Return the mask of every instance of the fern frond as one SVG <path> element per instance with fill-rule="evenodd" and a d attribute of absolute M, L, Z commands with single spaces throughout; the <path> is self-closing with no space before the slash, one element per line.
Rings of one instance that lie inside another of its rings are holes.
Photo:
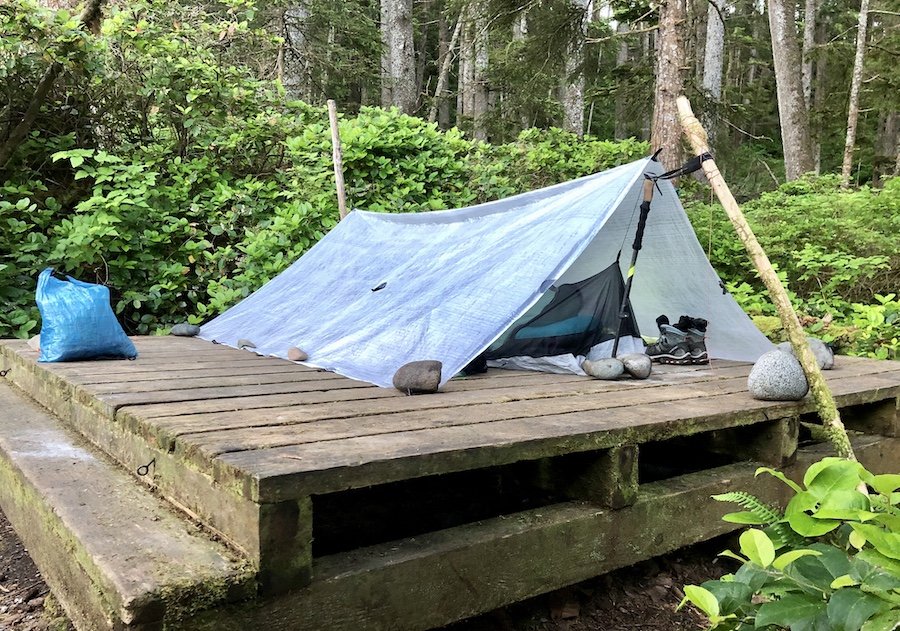
<path fill-rule="evenodd" d="M 743 491 L 735 491 L 711 496 L 718 501 L 729 502 L 737 504 L 752 514 L 765 524 L 770 525 L 777 523 L 783 519 L 783 514 L 776 509 L 764 503 L 753 495 Z"/>

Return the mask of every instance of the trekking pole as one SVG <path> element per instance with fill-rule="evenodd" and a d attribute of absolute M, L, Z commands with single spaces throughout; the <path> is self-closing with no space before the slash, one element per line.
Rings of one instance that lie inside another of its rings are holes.
<path fill-rule="evenodd" d="M 629 296 L 635 271 L 635 267 L 639 252 L 642 246 L 643 235 L 650 209 L 650 205 L 653 195 L 654 181 L 646 173 L 643 185 L 643 200 L 640 206 L 640 215 L 633 245 L 633 253 L 629 268 L 618 320 L 614 344 L 611 357 L 615 358 L 617 354 L 623 321 L 628 317 Z"/>

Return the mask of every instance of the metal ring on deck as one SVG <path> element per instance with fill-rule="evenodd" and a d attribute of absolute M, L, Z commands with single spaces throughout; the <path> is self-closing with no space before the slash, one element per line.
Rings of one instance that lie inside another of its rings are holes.
<path fill-rule="evenodd" d="M 6 377 L 6 375 L 10 372 L 11 368 L 6 368 L 8 369 L 0 370 L 0 377 Z"/>
<path fill-rule="evenodd" d="M 139 466 L 136 471 L 139 476 L 146 476 L 149 472 L 150 466 L 155 465 L 155 457 L 151 461 L 144 465 Z"/>

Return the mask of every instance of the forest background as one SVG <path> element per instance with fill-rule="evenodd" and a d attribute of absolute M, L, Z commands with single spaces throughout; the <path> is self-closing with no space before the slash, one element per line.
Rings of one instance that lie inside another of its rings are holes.
<path fill-rule="evenodd" d="M 900 136 L 900 7 L 895 0 L 806 0 L 802 7 L 792 0 L 610 0 L 294 0 L 257 6 L 247 0 L 92 2 L 82 15 L 73 3 L 6 0 L 0 5 L 0 299 L 0 337 L 29 337 L 40 329 L 33 291 L 38 272 L 50 264 L 81 279 L 110 285 L 118 315 L 129 334 L 159 333 L 178 321 L 201 322 L 230 306 L 286 267 L 326 233 L 338 220 L 325 98 L 339 102 L 348 198 L 352 207 L 385 212 L 417 212 L 470 205 L 578 177 L 647 155 L 661 146 L 666 167 L 677 167 L 684 158 L 673 97 L 687 93 L 709 129 L 717 162 L 782 276 L 809 331 L 851 353 L 900 359 L 900 189 L 898 143 Z M 727 288 L 769 335 L 779 338 L 777 319 L 727 220 L 705 187 L 685 178 L 679 185 L 695 229 Z"/>

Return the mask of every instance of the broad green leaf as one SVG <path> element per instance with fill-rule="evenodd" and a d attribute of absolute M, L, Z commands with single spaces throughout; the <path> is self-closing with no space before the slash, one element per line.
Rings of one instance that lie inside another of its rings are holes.
<path fill-rule="evenodd" d="M 871 524 L 867 524 L 849 523 L 854 531 L 859 533 L 865 537 L 867 541 L 873 545 L 879 553 L 892 559 L 900 560 L 900 533 L 895 533 L 886 531 L 879 527 Z"/>
<path fill-rule="evenodd" d="M 883 612 L 871 618 L 862 626 L 861 631 L 895 631 L 900 628 L 900 608 Z"/>
<path fill-rule="evenodd" d="M 764 568 L 769 566 L 775 560 L 775 548 L 770 538 L 763 531 L 756 529 L 749 529 L 740 535 L 739 540 L 741 552 L 751 561 Z"/>
<path fill-rule="evenodd" d="M 741 556 L 735 553 L 730 550 L 724 550 L 717 556 L 720 556 L 734 559 L 742 563 L 748 563 L 748 559 Z"/>
<path fill-rule="evenodd" d="M 849 575 L 844 575 L 834 579 L 829 587 L 836 590 L 845 587 L 856 585 L 858 583 Z"/>
<path fill-rule="evenodd" d="M 749 586 L 752 592 L 757 592 L 765 585 L 769 578 L 768 573 L 760 568 L 749 563 L 745 563 L 734 575 L 733 580 Z"/>
<path fill-rule="evenodd" d="M 712 594 L 717 600 L 721 614 L 726 615 L 734 613 L 741 607 L 750 604 L 753 593 L 749 585 L 733 581 L 719 580 L 705 582 L 701 586 Z"/>
<path fill-rule="evenodd" d="M 867 620 L 876 614 L 884 611 L 890 606 L 885 601 L 865 593 L 858 589 L 844 588 L 836 591 L 829 600 L 827 607 L 828 618 L 834 628 L 838 631 L 858 631 Z"/>
<path fill-rule="evenodd" d="M 860 476 L 859 472 L 861 467 L 857 462 L 846 460 L 836 459 L 830 460 L 826 459 L 828 465 L 819 469 L 811 476 L 810 474 L 818 463 L 814 463 L 807 472 L 804 481 L 808 493 L 820 500 L 825 500 L 830 495 L 839 491 L 852 491 L 860 485 Z"/>
<path fill-rule="evenodd" d="M 741 511 L 725 514 L 722 518 L 722 520 L 727 522 L 748 525 L 764 525 L 768 523 L 766 520 L 760 518 L 753 513 L 748 511 Z"/>
<path fill-rule="evenodd" d="M 762 473 L 767 473 L 780 480 L 798 493 L 802 492 L 804 490 L 798 484 L 788 478 L 784 473 L 768 467 L 759 467 L 753 475 L 758 476 Z"/>
<path fill-rule="evenodd" d="M 702 587 L 694 585 L 686 585 L 684 588 L 685 598 L 701 610 L 709 619 L 717 618 L 720 614 L 720 610 L 718 602 L 715 596 L 710 592 Z"/>
<path fill-rule="evenodd" d="M 791 626 L 802 621 L 815 619 L 826 607 L 825 601 L 806 595 L 795 595 L 791 594 L 775 601 L 764 603 L 758 609 L 755 621 L 755 625 L 757 629 L 772 625 L 783 627 Z"/>
<path fill-rule="evenodd" d="M 784 568 L 798 559 L 805 556 L 817 556 L 821 554 L 820 552 L 808 549 L 799 549 L 787 552 L 780 555 L 774 560 L 772 565 L 778 570 L 784 570 Z"/>
<path fill-rule="evenodd" d="M 849 538 L 849 542 L 855 549 L 861 550 L 865 545 L 867 541 L 864 535 L 855 530 L 850 533 Z"/>
<path fill-rule="evenodd" d="M 790 501 L 785 511 L 785 516 L 792 529 L 799 534 L 806 537 L 817 537 L 832 531 L 840 525 L 840 521 L 836 520 L 815 519 L 805 512 L 817 509 L 818 501 L 811 493 L 804 492 L 796 495 Z"/>
<path fill-rule="evenodd" d="M 879 475 L 875 475 L 871 481 L 871 486 L 878 492 L 884 495 L 888 496 L 892 493 L 900 488 L 900 474 L 883 474 Z"/>

